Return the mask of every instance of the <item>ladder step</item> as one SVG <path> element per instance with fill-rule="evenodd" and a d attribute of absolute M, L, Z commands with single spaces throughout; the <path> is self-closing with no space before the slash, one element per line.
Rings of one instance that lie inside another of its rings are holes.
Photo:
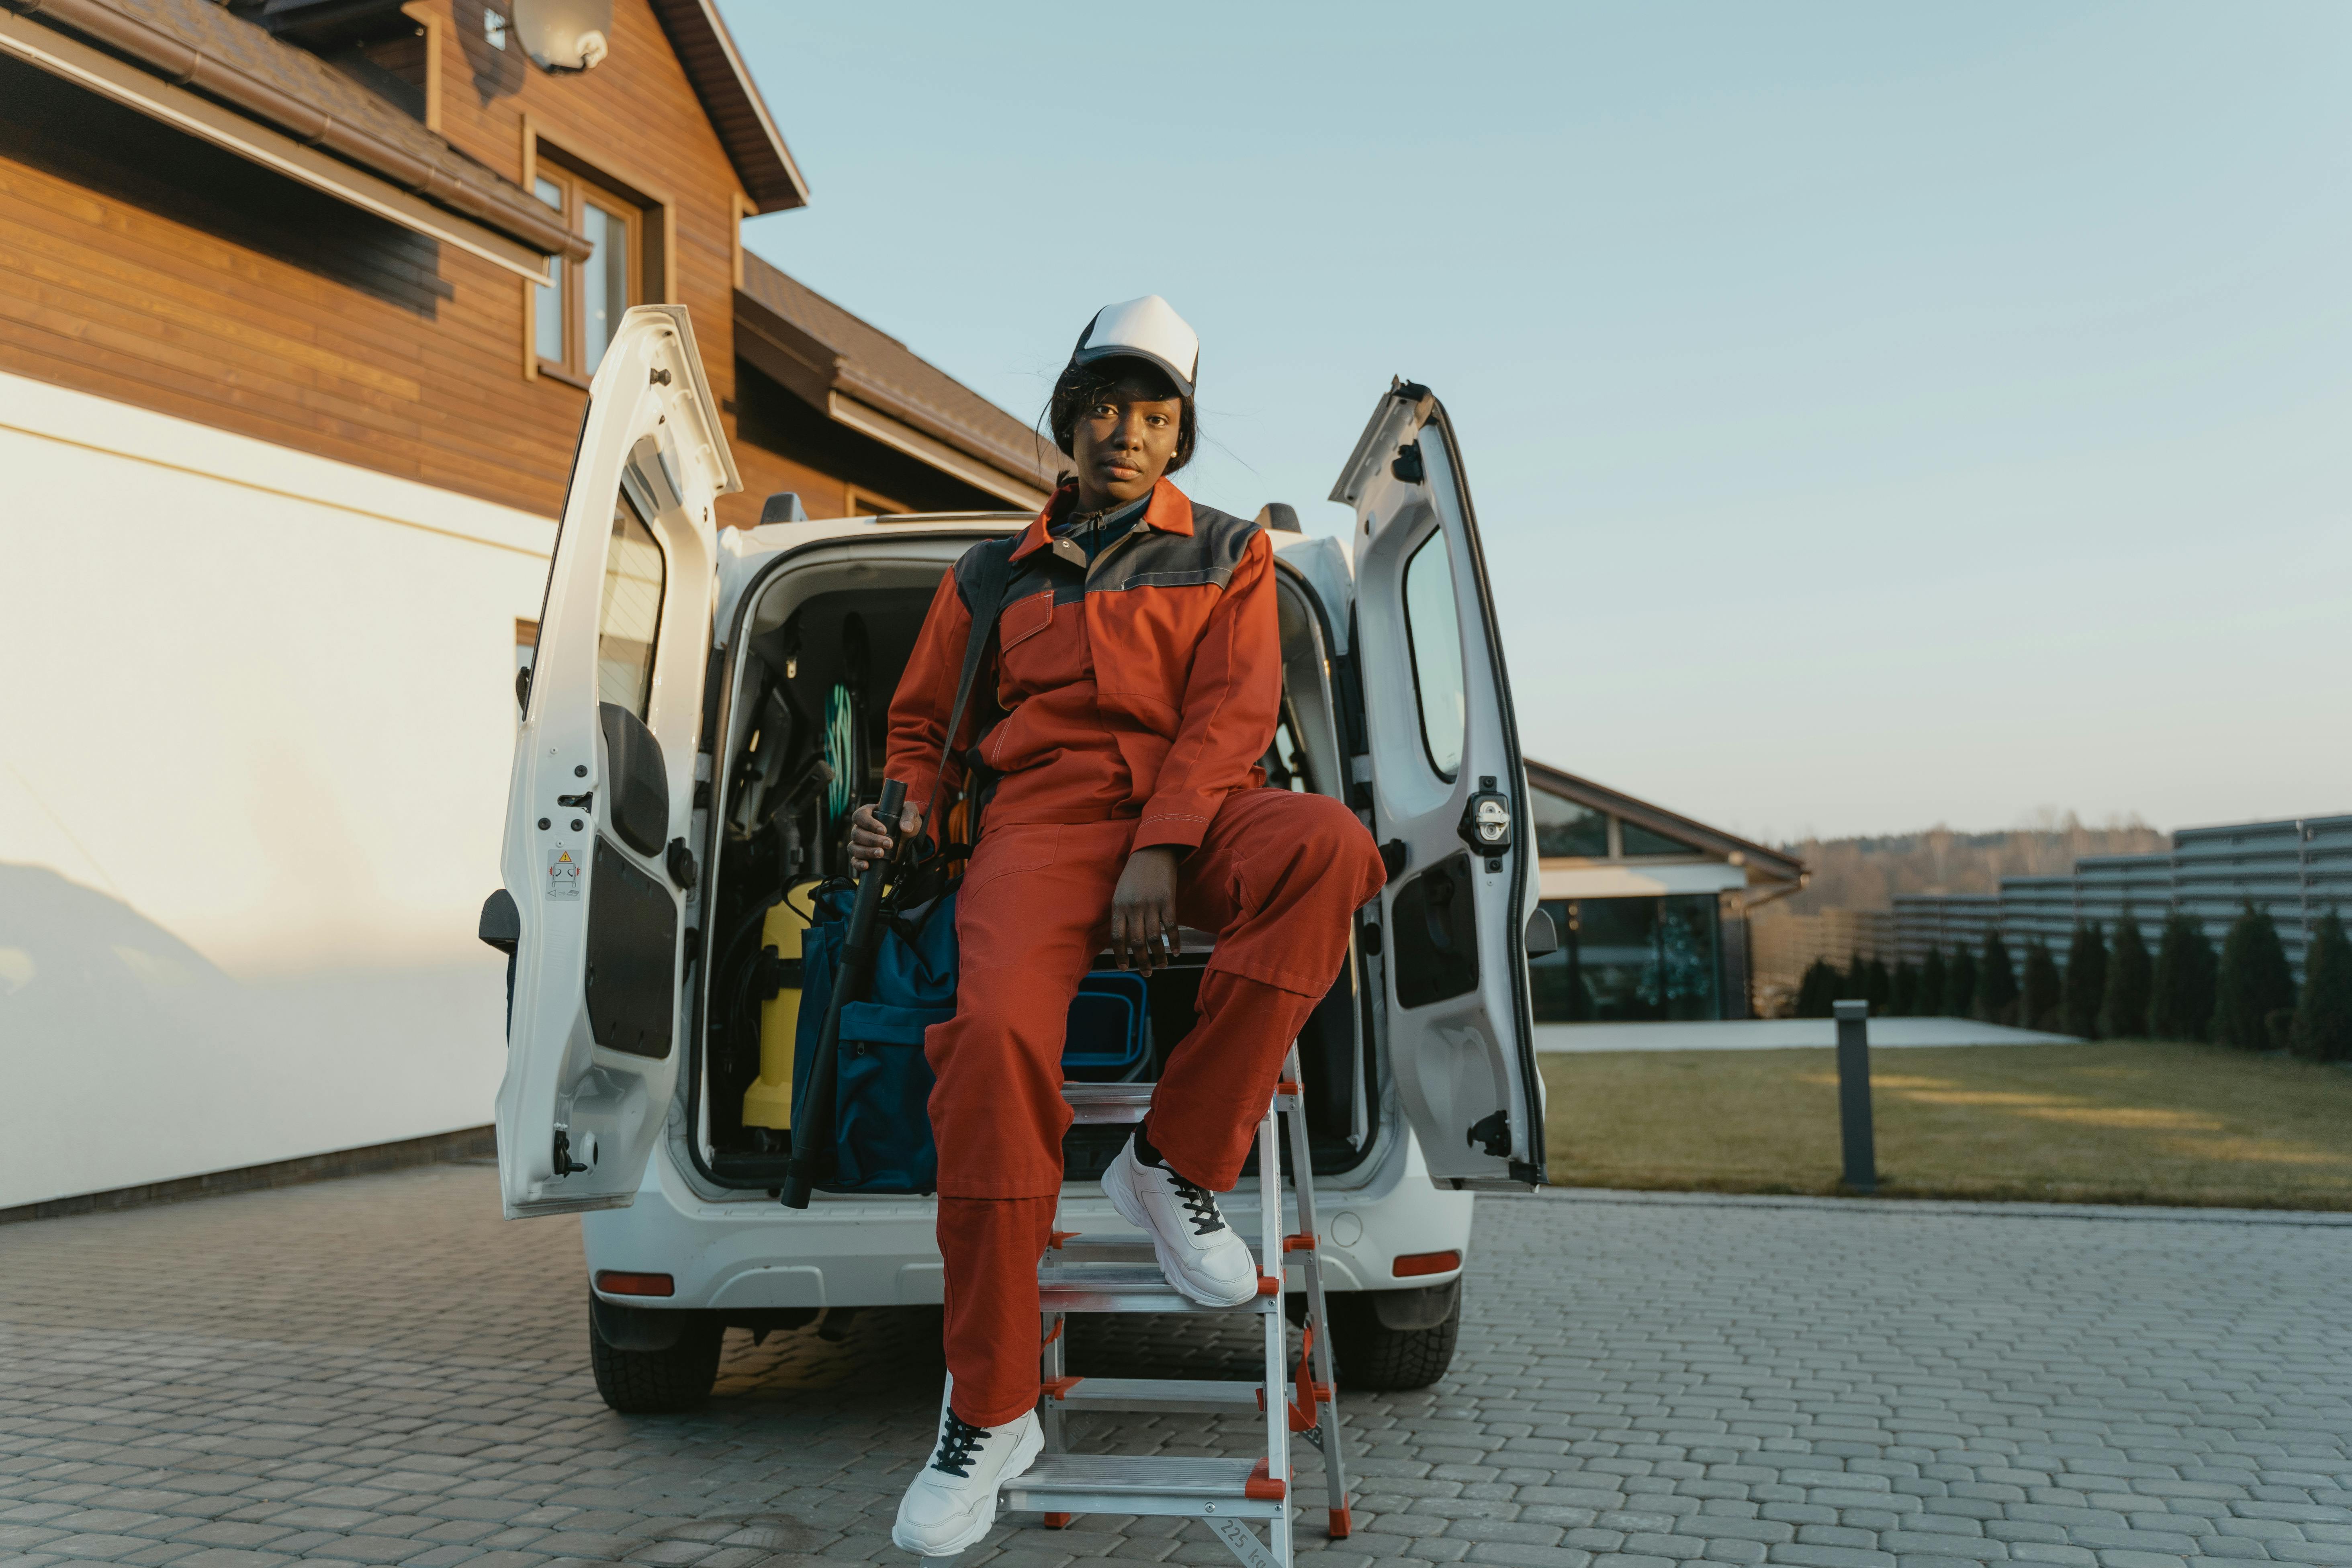
<path fill-rule="evenodd" d="M 1251 1490 L 1270 1490 L 1263 1479 L 1253 1489 L 1253 1475 L 1263 1459 L 1056 1454 L 1041 1456 L 1025 1474 L 1003 1484 L 1003 1505 L 1014 1510 L 1055 1513 L 1122 1513 L 1138 1515 L 1272 1519 L 1286 1508 L 1282 1498 L 1250 1497 Z"/>
<path fill-rule="evenodd" d="M 1045 1267 L 1058 1267 L 1063 1265 L 1151 1264 L 1156 1268 L 1157 1255 L 1150 1241 L 1097 1240 L 1085 1239 L 1086 1233 L 1068 1233 L 1080 1236 L 1081 1239 L 1065 1242 L 1049 1252 Z M 1303 1266 L 1295 1254 L 1306 1248 L 1286 1245 L 1284 1261 L 1286 1268 L 1295 1271 Z M 1244 1245 L 1263 1274 L 1265 1268 L 1262 1246 L 1248 1241 Z"/>
<path fill-rule="evenodd" d="M 1218 1413 L 1238 1409 L 1254 1414 L 1262 1409 L 1259 1384 L 1222 1380 L 1118 1378 L 1087 1376 L 1074 1379 L 1056 1399 L 1069 1412 L 1099 1411 L 1169 1413 Z"/>
<path fill-rule="evenodd" d="M 1151 1084 L 1109 1084 L 1065 1081 L 1062 1093 L 1074 1112 L 1074 1125 L 1132 1124 L 1142 1121 L 1150 1108 L 1153 1088 Z M 1285 1082 L 1273 1098 L 1273 1110 L 1287 1114 L 1298 1110 L 1297 1086 Z"/>
<path fill-rule="evenodd" d="M 1073 1110 L 1075 1125 L 1129 1124 L 1140 1122 L 1150 1107 L 1153 1086 L 1147 1084 L 1112 1084 L 1065 1082 L 1062 1087 L 1063 1095 Z"/>
<path fill-rule="evenodd" d="M 1038 1274 L 1041 1308 L 1045 1311 L 1107 1313 L 1205 1313 L 1221 1312 L 1263 1314 L 1276 1310 L 1276 1297 L 1265 1293 L 1234 1308 L 1204 1308 L 1183 1296 L 1169 1284 L 1156 1265 L 1102 1264 L 1041 1268 Z"/>

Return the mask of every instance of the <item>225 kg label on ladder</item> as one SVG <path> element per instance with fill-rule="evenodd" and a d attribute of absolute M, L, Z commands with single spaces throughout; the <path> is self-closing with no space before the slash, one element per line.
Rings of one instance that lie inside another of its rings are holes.
<path fill-rule="evenodd" d="M 1210 1530 L 1247 1568 L 1281 1568 L 1276 1558 L 1244 1520 L 1230 1517 L 1210 1517 L 1203 1520 Z"/>

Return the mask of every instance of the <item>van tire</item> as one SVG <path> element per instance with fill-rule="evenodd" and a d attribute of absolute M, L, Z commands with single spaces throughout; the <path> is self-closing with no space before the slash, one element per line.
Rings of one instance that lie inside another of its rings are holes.
<path fill-rule="evenodd" d="M 590 1342 L 593 1372 L 599 1394 L 609 1407 L 620 1414 L 665 1414 L 692 1409 L 707 1399 L 714 1384 L 724 1335 L 724 1324 L 695 1315 L 694 1321 L 681 1325 L 674 1342 L 664 1348 L 648 1350 L 622 1349 L 608 1342 L 592 1313 Z"/>
<path fill-rule="evenodd" d="M 1458 1341 L 1462 1314 L 1459 1279 L 1427 1290 L 1368 1292 L 1332 1292 L 1327 1296 L 1336 1376 L 1342 1390 L 1402 1391 L 1428 1387 L 1447 1372 Z"/>

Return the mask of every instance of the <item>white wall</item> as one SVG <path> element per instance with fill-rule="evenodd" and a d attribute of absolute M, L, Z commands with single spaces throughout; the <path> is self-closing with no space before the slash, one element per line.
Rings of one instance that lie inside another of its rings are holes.
<path fill-rule="evenodd" d="M 499 838 L 513 736 L 513 621 L 538 615 L 552 521 L 15 376 L 0 375 L 0 1207 L 487 1123 L 502 1066 L 503 961 L 474 939 L 477 911 L 499 879 Z"/>

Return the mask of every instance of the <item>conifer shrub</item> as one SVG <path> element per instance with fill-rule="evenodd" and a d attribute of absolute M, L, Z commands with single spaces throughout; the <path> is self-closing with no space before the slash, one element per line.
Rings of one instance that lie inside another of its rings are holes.
<path fill-rule="evenodd" d="M 2292 1046 L 2296 1054 L 2319 1062 L 2352 1061 L 2352 942 L 2338 914 L 2332 907 L 2320 921 L 2306 950 L 2305 981 L 2292 1031 Z"/>
<path fill-rule="evenodd" d="M 1887 1016 L 1906 1017 L 1917 1015 L 1920 991 L 1920 976 L 1918 969 L 1906 958 L 1899 958 L 1890 975 L 1889 999 L 1886 1010 Z"/>
<path fill-rule="evenodd" d="M 2148 1019 L 2150 1035 L 2162 1039 L 2191 1041 L 2206 1040 L 2214 1009 L 2214 951 L 2200 922 L 2178 909 L 2168 918 L 2152 967 Z"/>
<path fill-rule="evenodd" d="M 2227 934 L 2216 973 L 2212 1031 L 2215 1041 L 2242 1050 L 2259 1051 L 2273 1049 L 2272 1015 L 2291 1010 L 2294 1001 L 2294 981 L 2279 931 L 2266 909 L 2259 908 L 2249 899 Z"/>
<path fill-rule="evenodd" d="M 1874 955 L 1863 965 L 1864 973 L 1863 998 L 1869 1003 L 1873 1016 L 1883 1016 L 1887 1015 L 1892 994 L 1891 974 L 1883 961 Z"/>
<path fill-rule="evenodd" d="M 2100 926 L 2095 921 L 2078 921 L 2074 931 L 2063 982 L 2062 1032 L 2084 1038 L 2096 1038 L 2100 1036 L 2099 1017 L 2107 984 L 2108 952 Z"/>
<path fill-rule="evenodd" d="M 1944 1011 L 1948 1016 L 1965 1019 L 1974 1016 L 1979 986 L 1979 976 L 1974 954 L 1969 947 L 1963 945 L 1957 948 L 1948 973 Z"/>
<path fill-rule="evenodd" d="M 2098 1016 L 2098 1036 L 2106 1038 L 2135 1038 L 2147 1036 L 2151 960 L 2134 916 L 2127 906 L 2118 921 L 2107 961 L 2106 984 Z"/>
<path fill-rule="evenodd" d="M 1939 944 L 1930 944 L 1921 966 L 1914 1016 L 1938 1016 L 1946 1010 L 1950 986 L 1943 952 Z"/>
<path fill-rule="evenodd" d="M 2020 994 L 2017 976 L 2000 931 L 1996 928 L 1988 931 L 1983 946 L 1978 985 L 1976 1016 L 1982 1020 L 2001 1025 L 2016 1025 L 2018 1018 Z"/>
<path fill-rule="evenodd" d="M 1824 959 L 1816 958 L 1808 967 L 1801 977 L 1795 1007 L 1796 1016 L 1805 1018 L 1828 1018 L 1833 1016 L 1832 1003 L 1838 998 L 1843 979 L 1838 971 Z"/>
<path fill-rule="evenodd" d="M 2039 935 L 2030 936 L 2025 944 L 2019 1020 L 2024 1027 L 2057 1033 L 2063 1025 L 2061 977 L 2053 954 Z"/>

